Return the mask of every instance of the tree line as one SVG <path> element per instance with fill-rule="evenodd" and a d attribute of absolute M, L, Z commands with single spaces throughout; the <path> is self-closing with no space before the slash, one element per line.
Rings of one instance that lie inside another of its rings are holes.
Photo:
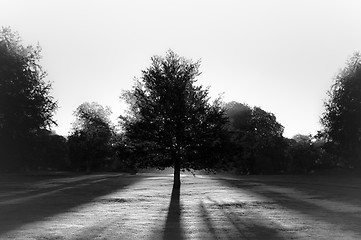
<path fill-rule="evenodd" d="M 79 171 L 96 171 L 103 170 L 136 172 L 138 168 L 154 167 L 159 168 L 174 167 L 175 186 L 180 186 L 179 174 L 183 170 L 233 171 L 242 174 L 308 173 L 321 169 L 334 167 L 359 168 L 361 163 L 361 72 L 360 53 L 355 53 L 348 61 L 344 69 L 340 71 L 328 93 L 328 100 L 324 102 L 325 110 L 320 120 L 323 126 L 316 136 L 297 135 L 290 139 L 283 137 L 284 127 L 278 122 L 275 115 L 259 107 L 237 102 L 224 103 L 220 97 L 211 101 L 208 90 L 197 83 L 197 78 L 200 74 L 200 62 L 184 58 L 170 50 L 163 56 L 152 57 L 150 66 L 141 72 L 141 76 L 130 90 L 123 92 L 121 98 L 129 104 L 125 114 L 119 117 L 120 126 L 114 126 L 110 120 L 111 110 L 97 103 L 83 103 L 74 112 L 75 119 L 70 134 L 67 138 L 58 135 L 51 131 L 51 126 L 56 124 L 53 118 L 58 105 L 57 101 L 50 95 L 51 85 L 46 79 L 46 73 L 40 65 L 41 53 L 40 46 L 23 46 L 19 35 L 8 28 L 3 28 L 0 32 L 0 132 L 1 170 L 8 171 L 23 169 L 59 169 Z"/>

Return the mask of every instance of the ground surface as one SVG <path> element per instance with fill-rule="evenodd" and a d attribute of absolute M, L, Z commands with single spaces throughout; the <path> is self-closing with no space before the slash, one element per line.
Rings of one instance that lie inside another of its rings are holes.
<path fill-rule="evenodd" d="M 37 239 L 41 240 L 54 239 L 177 239 L 330 239 L 361 239 L 361 178 L 342 176 L 249 176 L 239 177 L 220 175 L 183 175 L 181 191 L 172 191 L 172 174 L 159 174 L 142 173 L 137 175 L 113 174 L 79 175 L 59 174 L 48 175 L 40 174 L 24 176 L 0 175 L 0 239 Z"/>

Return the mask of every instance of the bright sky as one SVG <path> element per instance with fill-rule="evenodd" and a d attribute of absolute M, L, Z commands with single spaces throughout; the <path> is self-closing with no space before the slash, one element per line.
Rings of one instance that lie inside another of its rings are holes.
<path fill-rule="evenodd" d="M 72 114 L 81 103 L 94 101 L 111 108 L 113 112 L 112 119 L 114 123 L 125 107 L 118 98 L 123 90 L 129 90 L 135 77 L 141 77 L 141 71 L 149 66 L 151 55 L 164 55 L 169 48 L 180 55 L 195 60 L 202 59 L 199 83 L 210 88 L 212 97 L 224 92 L 224 101 L 236 101 L 253 106 L 258 106 L 267 111 L 274 113 L 278 120 L 285 128 L 284 136 L 291 137 L 296 134 L 315 134 L 320 128 L 319 119 L 324 109 L 323 102 L 336 74 L 344 65 L 347 58 L 355 51 L 361 50 L 361 1 L 326 1 L 303 0 L 297 1 L 243 0 L 221 0 L 217 1 L 203 0 L 185 0 L 175 1 L 167 0 L 121 1 L 27 0 L 1 0 L 0 15 L 0 26 L 10 26 L 12 30 L 18 31 L 25 43 L 36 44 L 38 41 L 43 50 L 41 64 L 48 73 L 48 80 L 53 82 L 52 94 L 60 105 L 55 118 L 59 125 L 53 129 L 59 134 L 67 135 L 75 118 Z"/>

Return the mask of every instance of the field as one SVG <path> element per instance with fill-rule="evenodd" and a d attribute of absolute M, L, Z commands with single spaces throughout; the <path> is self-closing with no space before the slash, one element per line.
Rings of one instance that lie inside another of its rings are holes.
<path fill-rule="evenodd" d="M 134 175 L 111 173 L 85 175 L 64 173 L 16 175 L 0 175 L 0 239 L 37 239 L 41 240 L 82 239 L 219 239 L 361 239 L 361 178 L 356 176 L 338 175 L 332 177 L 328 174 L 301 176 L 292 175 L 278 176 L 250 176 L 183 174 L 181 178 L 182 184 L 180 192 L 172 189 L 173 174 L 157 172 L 158 173 L 141 173 Z"/>

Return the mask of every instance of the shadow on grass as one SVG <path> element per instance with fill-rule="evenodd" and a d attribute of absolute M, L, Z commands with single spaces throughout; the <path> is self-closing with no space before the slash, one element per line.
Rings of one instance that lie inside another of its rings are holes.
<path fill-rule="evenodd" d="M 332 192 L 328 187 L 327 191 L 323 190 L 324 185 L 315 185 L 311 183 L 305 184 L 298 184 L 278 182 L 272 182 L 272 185 L 263 181 L 261 189 L 259 186 L 260 181 L 253 185 L 251 181 L 246 182 L 237 180 L 219 179 L 227 185 L 240 191 L 261 197 L 264 200 L 260 202 L 260 208 L 281 209 L 292 210 L 294 217 L 301 216 L 305 216 L 309 219 L 319 222 L 328 223 L 346 230 L 361 233 L 359 226 L 361 219 L 357 211 L 353 212 L 349 210 L 342 209 L 339 203 L 347 203 L 346 199 L 342 202 L 336 199 L 334 201 L 332 197 L 338 197 L 341 193 L 344 194 L 343 189 L 334 188 Z M 350 192 L 348 200 L 353 200 L 354 203 L 358 199 Z M 316 193 L 317 187 L 318 187 L 317 195 L 313 196 L 308 194 L 311 190 Z M 278 192 L 277 190 L 280 185 L 285 192 Z M 298 196 L 291 195 L 295 191 L 299 191 Z M 287 189 L 291 189 L 289 193 L 287 193 Z M 361 205 L 358 204 L 358 210 Z"/>
<path fill-rule="evenodd" d="M 181 210 L 180 197 L 180 188 L 174 188 L 172 189 L 171 200 L 169 206 L 168 213 L 164 229 L 163 238 L 163 240 L 180 240 L 184 239 L 184 235 L 182 225 L 181 214 L 182 208 Z"/>
<path fill-rule="evenodd" d="M 206 239 L 286 239 L 282 237 L 278 231 L 269 226 L 266 226 L 262 219 L 254 219 L 247 217 L 243 217 L 238 213 L 234 212 L 234 207 L 240 207 L 240 205 L 236 204 L 233 206 L 229 204 L 223 204 L 208 198 L 212 203 L 208 204 L 208 207 L 212 209 L 213 213 L 218 213 L 213 218 L 207 209 L 207 206 L 202 201 L 199 205 L 199 207 L 203 221 L 204 221 L 208 231 L 211 235 Z M 223 221 L 221 226 L 217 226 L 217 222 L 223 216 L 225 217 L 225 221 Z"/>
<path fill-rule="evenodd" d="M 207 229 L 208 229 L 211 236 L 211 239 L 217 239 L 216 229 L 214 225 L 211 217 L 208 212 L 208 211 L 203 202 L 202 201 L 199 205 L 199 209 L 201 214 L 201 216 L 206 225 Z"/>
<path fill-rule="evenodd" d="M 106 176 L 106 175 L 101 178 L 88 178 L 84 180 L 61 184 L 59 186 L 41 189 L 32 193 L 34 197 L 32 197 L 31 193 L 27 193 L 23 201 L 19 200 L 19 196 L 17 196 L 13 203 L 8 196 L 5 201 L 0 201 L 0 234 L 16 229 L 26 224 L 43 220 L 49 217 L 69 211 L 74 208 L 92 201 L 96 198 L 118 191 L 137 182 L 142 179 L 142 177 L 136 176 Z"/>

